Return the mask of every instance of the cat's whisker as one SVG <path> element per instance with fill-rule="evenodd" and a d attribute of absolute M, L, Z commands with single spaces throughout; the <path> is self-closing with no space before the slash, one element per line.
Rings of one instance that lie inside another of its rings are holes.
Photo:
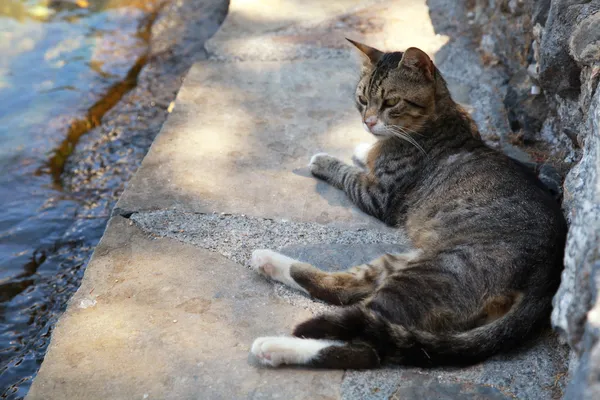
<path fill-rule="evenodd" d="M 410 132 L 422 137 L 424 137 L 424 135 L 420 134 L 420 133 L 409 128 L 397 126 L 390 125 L 392 126 L 388 126 L 389 129 L 400 131 L 404 133 Z"/>
<path fill-rule="evenodd" d="M 427 154 L 423 147 L 413 138 L 406 132 L 404 132 L 400 130 L 393 129 L 389 129 L 389 132 L 393 134 L 397 137 L 411 144 L 425 155 L 427 155 Z M 398 127 L 393 127 L 399 129 L 401 129 Z"/>
<path fill-rule="evenodd" d="M 408 142 L 413 145 L 420 150 L 423 154 L 427 154 L 426 153 L 422 146 L 411 136 L 409 132 L 405 131 L 403 127 L 395 126 L 391 127 L 388 127 L 390 132 Z"/>
<path fill-rule="evenodd" d="M 408 135 L 404 135 L 404 137 L 403 138 L 414 146 L 425 155 L 427 155 L 426 151 L 424 149 L 418 142 Z"/>
<path fill-rule="evenodd" d="M 423 137 L 424 135 L 412 129 L 406 127 L 392 126 L 393 128 L 397 128 L 402 129 L 409 132 L 413 133 L 419 136 Z M 419 129 L 423 127 L 422 125 L 416 125 L 416 128 Z"/>
<path fill-rule="evenodd" d="M 401 130 L 406 133 L 413 133 L 421 137 L 424 137 L 424 135 L 412 129 L 405 127 L 397 127 Z"/>

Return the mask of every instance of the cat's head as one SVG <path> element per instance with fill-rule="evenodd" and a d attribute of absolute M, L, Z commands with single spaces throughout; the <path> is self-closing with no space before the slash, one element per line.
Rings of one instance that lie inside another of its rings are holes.
<path fill-rule="evenodd" d="M 356 89 L 355 98 L 357 107 L 362 116 L 363 127 L 379 139 L 419 131 L 428 120 L 434 116 L 437 80 L 442 79 L 428 55 L 419 49 L 412 47 L 403 52 L 385 53 L 369 46 L 348 39 L 360 52 L 363 59 L 363 65 L 359 82 Z"/>

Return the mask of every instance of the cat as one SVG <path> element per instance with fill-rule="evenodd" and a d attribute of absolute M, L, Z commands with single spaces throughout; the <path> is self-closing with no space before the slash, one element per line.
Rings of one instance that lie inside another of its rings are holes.
<path fill-rule="evenodd" d="M 324 153 L 314 155 L 308 165 L 312 174 L 344 192 L 363 211 L 394 227 L 404 227 L 415 249 L 405 254 L 387 254 L 369 263 L 341 272 L 329 273 L 270 250 L 254 250 L 250 265 L 259 273 L 328 303 L 346 306 L 305 321 L 294 328 L 293 337 L 261 337 L 254 341 L 251 351 L 263 365 L 278 366 L 283 364 L 346 369 L 376 368 L 385 363 L 421 366 L 461 365 L 479 362 L 499 352 L 512 349 L 548 323 L 552 298 L 560 283 L 567 226 L 559 205 L 530 169 L 484 143 L 473 120 L 453 101 L 443 77 L 426 53 L 413 47 L 403 52 L 384 52 L 348 39 L 360 52 L 363 62 L 355 98 L 365 129 L 378 139 L 373 146 L 358 146 L 354 156 L 358 166 L 352 166 Z"/>

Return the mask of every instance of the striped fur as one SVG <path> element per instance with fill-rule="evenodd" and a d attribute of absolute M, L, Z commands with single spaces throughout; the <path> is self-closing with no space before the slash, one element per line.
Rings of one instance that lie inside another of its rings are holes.
<path fill-rule="evenodd" d="M 362 44 L 354 43 L 364 54 L 365 61 L 356 93 L 356 103 L 366 125 L 378 140 L 368 151 L 361 149 L 359 167 L 348 165 L 326 154 L 315 155 L 310 165 L 313 175 L 344 191 L 360 209 L 393 227 L 404 227 L 416 250 L 407 255 L 386 255 L 368 264 L 340 273 L 326 273 L 308 264 L 271 253 L 258 253 L 253 262 L 259 272 L 298 288 L 314 297 L 346 308 L 308 320 L 295 329 L 294 336 L 307 339 L 336 341 L 334 346 L 323 342 L 303 347 L 292 341 L 287 342 L 285 357 L 272 353 L 261 356 L 306 361 L 289 363 L 335 368 L 372 368 L 387 362 L 421 365 L 460 364 L 476 362 L 500 351 L 510 350 L 547 323 L 553 295 L 559 285 L 566 234 L 566 223 L 557 202 L 529 169 L 483 143 L 473 121 L 451 98 L 444 80 L 427 55 L 414 47 L 403 52 L 383 53 Z M 308 357 L 302 351 L 310 347 L 316 351 Z M 298 357 L 288 357 L 298 351 Z"/>

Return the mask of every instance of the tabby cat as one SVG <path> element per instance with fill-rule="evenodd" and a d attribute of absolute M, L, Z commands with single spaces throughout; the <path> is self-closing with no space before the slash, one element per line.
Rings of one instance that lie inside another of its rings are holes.
<path fill-rule="evenodd" d="M 552 298 L 559 285 L 566 234 L 566 224 L 559 205 L 544 186 L 527 167 L 484 144 L 473 121 L 452 99 L 442 75 L 425 53 L 417 48 L 388 53 L 351 41 L 360 50 L 364 63 L 356 90 L 356 105 L 362 116 L 364 127 L 379 140 L 370 147 L 360 146 L 354 155 L 361 166 L 351 166 L 324 153 L 312 157 L 309 167 L 313 175 L 344 191 L 360 209 L 393 227 L 404 227 L 415 249 L 407 254 L 387 254 L 367 264 L 354 267 L 345 272 L 327 273 L 313 266 L 268 250 L 255 250 L 250 264 L 260 273 L 326 302 L 347 307 L 307 320 L 296 327 L 292 337 L 263 337 L 255 340 L 250 351 L 265 365 L 291 364 L 330 368 L 375 368 L 385 362 L 425 366 L 473 363 L 516 346 L 548 322 Z"/>

